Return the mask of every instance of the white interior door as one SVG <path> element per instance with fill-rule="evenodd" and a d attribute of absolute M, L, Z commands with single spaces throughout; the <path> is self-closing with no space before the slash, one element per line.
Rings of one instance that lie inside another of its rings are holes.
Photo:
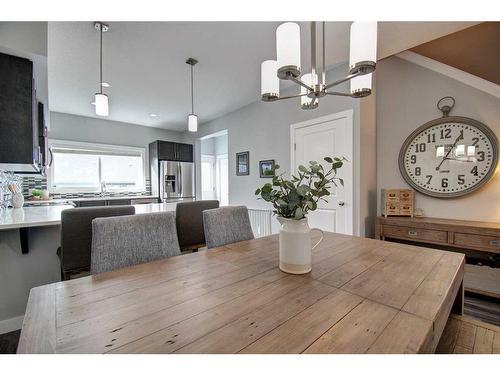
<path fill-rule="evenodd" d="M 215 159 L 213 155 L 201 155 L 201 188 L 202 200 L 209 200 L 216 199 L 215 178 Z"/>
<path fill-rule="evenodd" d="M 224 206 L 228 205 L 228 158 L 227 153 L 223 155 L 217 155 L 216 178 L 216 184 L 217 198 L 219 201 L 221 206 Z"/>
<path fill-rule="evenodd" d="M 310 161 L 318 161 L 326 169 L 328 164 L 323 159 L 328 156 L 333 157 L 344 157 L 348 160 L 338 172 L 338 176 L 344 180 L 344 186 L 336 187 L 332 185 L 331 195 L 326 197 L 327 203 L 320 201 L 317 210 L 309 213 L 309 226 L 329 231 L 347 234 L 353 234 L 353 116 L 353 110 L 346 111 L 291 125 L 291 171 L 295 174 L 299 165 L 307 166 Z"/>

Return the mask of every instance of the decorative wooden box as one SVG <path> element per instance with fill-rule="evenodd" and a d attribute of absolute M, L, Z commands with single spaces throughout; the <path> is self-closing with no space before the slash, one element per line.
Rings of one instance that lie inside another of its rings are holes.
<path fill-rule="evenodd" d="M 391 216 L 406 216 L 413 217 L 414 213 L 414 191 L 410 189 L 382 189 L 382 215 L 386 217 Z"/>

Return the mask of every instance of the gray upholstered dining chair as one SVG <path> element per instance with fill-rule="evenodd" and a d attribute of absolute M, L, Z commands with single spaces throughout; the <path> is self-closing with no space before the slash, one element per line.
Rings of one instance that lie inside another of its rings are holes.
<path fill-rule="evenodd" d="M 245 206 L 230 206 L 207 210 L 203 211 L 203 221 L 207 248 L 213 248 L 240 241 L 253 239 L 254 237 L 249 217 L 248 210 Z"/>
<path fill-rule="evenodd" d="M 90 271 L 91 255 L 92 231 L 92 220 L 98 217 L 112 217 L 124 215 L 133 215 L 136 209 L 132 206 L 113 206 L 111 207 L 87 207 L 67 209 L 62 211 L 61 216 L 61 245 L 57 250 L 57 254 L 60 260 L 61 268 L 61 279 L 66 280 L 79 273 Z"/>
<path fill-rule="evenodd" d="M 140 214 L 110 218 L 98 218 L 92 221 L 92 239 L 91 270 L 92 274 L 104 272 L 152 261 L 180 254 L 177 237 L 174 212 L 157 212 L 155 213 Z"/>
<path fill-rule="evenodd" d="M 201 247 L 205 247 L 205 237 L 203 225 L 203 210 L 219 208 L 219 200 L 199 200 L 201 201 L 183 202 L 176 203 L 176 223 L 178 240 L 181 251 L 186 250 L 196 250 Z"/>

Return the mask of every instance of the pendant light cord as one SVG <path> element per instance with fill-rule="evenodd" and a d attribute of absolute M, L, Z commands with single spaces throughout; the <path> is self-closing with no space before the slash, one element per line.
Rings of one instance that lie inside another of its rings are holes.
<path fill-rule="evenodd" d="M 100 94 L 102 94 L 102 49 L 103 31 L 103 26 L 101 23 L 100 28 L 100 69 L 99 84 Z"/>
<path fill-rule="evenodd" d="M 194 86 L 193 69 L 193 65 L 191 65 L 191 98 L 192 110 L 191 114 L 194 114 Z"/>
<path fill-rule="evenodd" d="M 323 21 L 322 24 L 322 84 L 325 85 L 326 83 L 326 74 L 325 55 L 326 44 L 325 41 L 325 21 Z"/>

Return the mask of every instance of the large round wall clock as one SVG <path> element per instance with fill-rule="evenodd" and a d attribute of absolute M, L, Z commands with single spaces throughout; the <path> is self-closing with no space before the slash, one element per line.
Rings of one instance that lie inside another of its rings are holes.
<path fill-rule="evenodd" d="M 443 117 L 428 122 L 417 129 L 407 138 L 402 147 L 399 156 L 399 166 L 402 176 L 411 187 L 423 194 L 434 197 L 443 198 L 457 197 L 473 192 L 485 184 L 494 174 L 498 159 L 498 142 L 494 133 L 484 124 L 471 118 L 456 116 L 448 116 L 454 104 L 454 99 L 449 96 L 440 100 L 438 107 L 443 113 Z M 452 99 L 452 104 L 440 106 L 443 100 Z"/>

